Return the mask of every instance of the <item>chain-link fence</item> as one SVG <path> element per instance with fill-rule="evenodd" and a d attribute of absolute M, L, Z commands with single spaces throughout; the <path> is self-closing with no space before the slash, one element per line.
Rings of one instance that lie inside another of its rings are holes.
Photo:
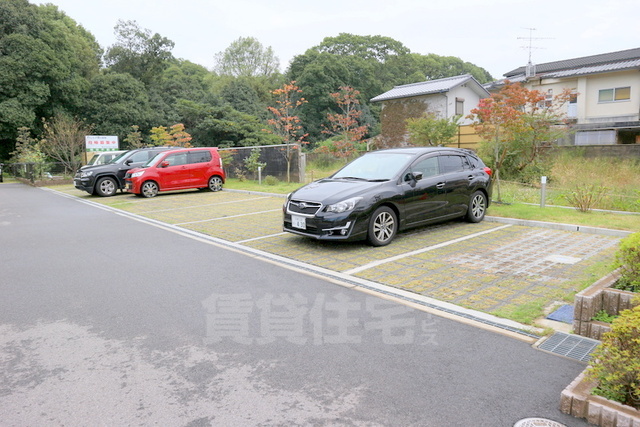
<path fill-rule="evenodd" d="M 62 163 L 54 162 L 46 162 L 44 163 L 8 163 L 1 166 L 2 173 L 0 175 L 2 179 L 11 178 L 26 181 L 34 185 L 41 183 L 51 183 L 51 181 L 71 181 L 75 172 Z"/>

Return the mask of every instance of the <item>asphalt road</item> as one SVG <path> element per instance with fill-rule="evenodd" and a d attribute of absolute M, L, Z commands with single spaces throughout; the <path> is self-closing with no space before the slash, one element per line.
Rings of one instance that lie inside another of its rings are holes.
<path fill-rule="evenodd" d="M 399 305 L 319 277 L 288 269 L 279 265 L 48 192 L 18 184 L 0 184 L 0 425 L 187 425 L 192 426 L 289 425 L 510 426 L 524 417 L 544 417 L 572 426 L 587 425 L 558 411 L 560 392 L 586 367 L 581 363 L 535 350 L 529 343 Z"/>

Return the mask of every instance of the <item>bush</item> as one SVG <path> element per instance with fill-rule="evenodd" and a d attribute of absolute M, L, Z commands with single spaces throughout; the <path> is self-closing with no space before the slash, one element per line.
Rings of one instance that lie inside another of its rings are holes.
<path fill-rule="evenodd" d="M 270 186 L 274 186 L 278 184 L 279 182 L 278 178 L 275 177 L 271 175 L 267 175 L 264 180 L 265 184 Z"/>
<path fill-rule="evenodd" d="M 640 232 L 636 232 L 622 239 L 618 250 L 616 254 L 616 267 L 622 268 L 621 277 L 616 288 L 627 290 L 634 292 L 640 292 Z"/>
<path fill-rule="evenodd" d="M 593 208 L 599 204 L 607 192 L 607 188 L 597 185 L 577 185 L 570 193 L 565 196 L 569 204 L 582 212 L 588 212 Z"/>
<path fill-rule="evenodd" d="M 592 393 L 635 408 L 640 410 L 640 304 L 632 309 L 622 311 L 619 317 L 613 321 L 611 331 L 603 334 L 602 343 L 593 353 L 588 373 L 589 378 L 598 382 Z M 640 299 L 635 301 L 640 303 Z"/>

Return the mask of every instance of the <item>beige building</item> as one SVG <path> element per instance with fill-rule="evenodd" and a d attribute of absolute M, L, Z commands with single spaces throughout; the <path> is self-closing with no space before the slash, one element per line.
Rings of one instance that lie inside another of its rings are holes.
<path fill-rule="evenodd" d="M 513 82 L 521 82 L 526 88 L 538 90 L 548 95 L 549 99 L 568 88 L 575 94 L 563 108 L 576 132 L 564 144 L 585 145 L 604 145 L 640 143 L 640 48 L 571 59 L 521 67 L 504 74 L 505 79 L 488 84 L 484 87 L 491 92 L 496 92 L 503 86 L 506 80 Z"/>

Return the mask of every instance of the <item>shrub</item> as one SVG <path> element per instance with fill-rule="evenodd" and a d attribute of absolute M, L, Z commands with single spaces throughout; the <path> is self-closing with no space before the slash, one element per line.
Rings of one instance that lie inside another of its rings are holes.
<path fill-rule="evenodd" d="M 622 239 L 616 255 L 616 266 L 621 268 L 621 278 L 619 279 L 617 288 L 628 290 L 634 292 L 640 292 L 640 232 L 636 232 Z"/>
<path fill-rule="evenodd" d="M 275 177 L 271 175 L 267 175 L 264 180 L 265 184 L 270 186 L 274 186 L 278 184 L 279 182 L 278 178 Z"/>
<path fill-rule="evenodd" d="M 607 188 L 593 184 L 591 185 L 578 185 L 570 192 L 565 196 L 569 204 L 582 212 L 588 212 L 593 208 L 599 204 L 607 192 Z"/>
<path fill-rule="evenodd" d="M 619 317 L 613 321 L 611 331 L 603 334 L 602 343 L 593 353 L 588 373 L 588 377 L 599 382 L 591 393 L 640 409 L 640 304 L 631 309 L 622 311 Z"/>

